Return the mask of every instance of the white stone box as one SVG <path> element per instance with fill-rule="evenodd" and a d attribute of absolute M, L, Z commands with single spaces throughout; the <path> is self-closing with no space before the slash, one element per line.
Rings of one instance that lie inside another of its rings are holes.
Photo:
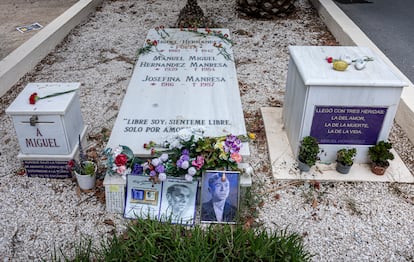
<path fill-rule="evenodd" d="M 320 157 L 323 162 L 335 161 L 337 149 L 345 148 L 357 148 L 356 163 L 368 163 L 368 148 L 381 140 L 387 140 L 398 105 L 403 87 L 408 85 L 394 74 L 387 64 L 374 52 L 366 47 L 344 46 L 291 46 L 289 49 L 291 58 L 289 64 L 283 116 L 284 125 L 293 153 L 297 156 L 299 144 L 303 137 L 310 135 L 317 139 L 323 152 Z M 353 62 L 345 71 L 335 71 L 332 64 L 327 62 L 326 57 L 337 59 L 345 55 L 353 59 L 372 57 L 373 61 L 368 61 L 364 69 L 358 70 Z"/>
<path fill-rule="evenodd" d="M 13 122 L 17 136 L 21 151 L 24 154 L 55 155 L 66 155 L 71 153 L 78 142 L 78 138 L 81 134 L 84 128 L 84 122 L 81 114 L 78 90 L 80 83 L 29 83 L 6 110 L 6 113 L 12 117 Z M 37 93 L 39 97 L 44 97 L 52 95 L 51 97 L 40 99 L 34 104 L 29 104 L 29 98 L 33 93 Z M 53 94 L 69 91 L 73 90 L 75 91 L 53 96 Z"/>

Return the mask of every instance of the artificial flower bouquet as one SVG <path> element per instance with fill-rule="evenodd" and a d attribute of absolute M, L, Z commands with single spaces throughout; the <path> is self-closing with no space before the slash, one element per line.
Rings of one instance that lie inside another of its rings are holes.
<path fill-rule="evenodd" d="M 173 138 L 160 144 L 151 141 L 143 146 L 150 151 L 153 158 L 145 160 L 134 156 L 132 151 L 126 146 L 121 146 L 113 150 L 108 148 L 104 153 L 107 157 L 108 169 L 109 174 L 117 174 L 125 177 L 126 174 L 141 175 L 148 175 L 152 181 L 156 183 L 166 180 L 167 176 L 179 177 L 183 177 L 188 181 L 192 181 L 194 177 L 200 176 L 204 170 L 238 170 L 237 164 L 241 162 L 242 158 L 239 152 L 242 146 L 242 142 L 247 140 L 248 136 L 240 136 L 230 135 L 218 137 L 204 137 L 204 132 L 203 128 L 181 129 Z"/>

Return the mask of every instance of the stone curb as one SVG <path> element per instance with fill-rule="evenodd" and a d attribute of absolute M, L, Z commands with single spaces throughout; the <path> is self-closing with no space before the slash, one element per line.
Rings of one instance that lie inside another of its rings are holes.
<path fill-rule="evenodd" d="M 28 72 L 56 47 L 67 35 L 70 31 L 88 16 L 103 0 L 79 0 L 79 1 L 24 43 L 7 56 L 0 61 L 0 97 L 2 96 Z"/>
<path fill-rule="evenodd" d="M 414 85 L 382 52 L 336 4 L 331 0 L 309 0 L 318 12 L 320 17 L 340 44 L 346 46 L 365 46 L 370 48 L 374 51 L 379 54 L 382 59 L 390 66 L 391 70 L 404 81 L 408 84 L 404 87 L 396 115 L 395 120 L 402 128 L 412 143 L 414 143 L 414 122 Z"/>

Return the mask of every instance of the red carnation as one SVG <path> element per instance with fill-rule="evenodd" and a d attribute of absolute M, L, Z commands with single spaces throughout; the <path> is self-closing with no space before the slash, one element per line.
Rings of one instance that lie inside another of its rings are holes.
<path fill-rule="evenodd" d="M 128 160 L 127 156 L 124 154 L 118 154 L 115 159 L 115 162 L 116 166 L 122 166 L 126 165 L 126 164 Z"/>
<path fill-rule="evenodd" d="M 37 93 L 32 93 L 29 98 L 29 103 L 33 105 L 35 104 L 38 99 L 38 97 Z"/>

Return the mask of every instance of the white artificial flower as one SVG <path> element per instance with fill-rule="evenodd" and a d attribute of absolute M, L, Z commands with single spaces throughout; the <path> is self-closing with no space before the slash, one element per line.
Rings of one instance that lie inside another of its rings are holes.
<path fill-rule="evenodd" d="M 120 154 L 123 150 L 122 147 L 119 146 L 115 148 L 114 147 L 113 154 L 115 157 Z"/>
<path fill-rule="evenodd" d="M 158 158 L 154 158 L 153 160 L 152 158 L 151 164 L 156 167 L 157 166 L 160 164 L 161 164 L 162 161 Z"/>
<path fill-rule="evenodd" d="M 161 181 L 165 181 L 167 178 L 166 174 L 164 173 L 159 173 L 158 175 L 158 179 Z"/>
<path fill-rule="evenodd" d="M 193 176 L 192 176 L 188 174 L 185 175 L 185 180 L 190 182 L 193 181 Z"/>
<path fill-rule="evenodd" d="M 183 129 L 178 132 L 178 136 L 181 140 L 186 142 L 190 141 L 190 140 L 192 136 L 192 132 L 190 130 L 186 129 Z"/>
<path fill-rule="evenodd" d="M 144 171 L 148 169 L 148 167 L 149 167 L 147 162 L 145 162 L 140 166 L 142 166 Z"/>
<path fill-rule="evenodd" d="M 160 160 L 163 162 L 166 162 L 167 161 L 169 157 L 168 154 L 164 153 L 160 156 Z"/>
<path fill-rule="evenodd" d="M 182 170 L 183 169 L 185 169 L 189 168 L 189 162 L 187 161 L 183 161 L 181 165 Z"/>
<path fill-rule="evenodd" d="M 176 148 L 181 149 L 182 147 L 182 143 L 181 145 L 180 140 L 176 139 L 172 141 L 169 146 L 169 149 L 173 149 Z"/>
<path fill-rule="evenodd" d="M 187 172 L 188 172 L 189 175 L 194 176 L 195 175 L 197 171 L 195 167 L 190 167 Z"/>

